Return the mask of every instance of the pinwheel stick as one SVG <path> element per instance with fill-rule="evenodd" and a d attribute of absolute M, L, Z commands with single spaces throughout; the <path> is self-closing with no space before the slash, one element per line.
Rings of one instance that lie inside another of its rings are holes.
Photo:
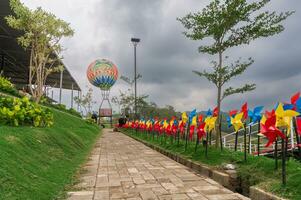
<path fill-rule="evenodd" d="M 236 152 L 237 150 L 238 136 L 238 131 L 236 131 L 235 136 L 235 143 L 234 146 L 235 144 L 234 148 Z"/>
<path fill-rule="evenodd" d="M 206 136 L 206 140 L 205 153 L 206 158 L 208 158 L 208 138 L 209 140 L 208 135 L 209 135 L 207 132 Z M 211 132 L 211 131 L 210 130 L 210 132 Z"/>
<path fill-rule="evenodd" d="M 248 152 L 251 152 L 251 135 L 252 131 L 252 127 L 250 124 L 249 129 L 248 142 Z"/>
<path fill-rule="evenodd" d="M 278 168 L 278 136 L 275 141 L 274 155 L 275 165 L 275 170 L 279 169 Z"/>
<path fill-rule="evenodd" d="M 190 124 L 190 120 L 188 123 L 186 134 L 186 136 L 185 141 L 186 139 L 185 144 L 185 153 L 187 149 L 188 140 L 189 130 Z"/>
<path fill-rule="evenodd" d="M 257 146 L 258 144 L 257 149 L 257 155 L 260 156 L 260 134 L 259 136 L 260 130 L 260 122 L 258 122 L 258 129 L 257 142 Z"/>
<path fill-rule="evenodd" d="M 196 153 L 197 149 L 199 142 L 199 138 L 197 134 L 197 137 L 195 147 L 195 151 Z"/>
<path fill-rule="evenodd" d="M 180 140 L 180 131 L 178 129 L 177 134 L 177 146 L 179 146 Z"/>
<path fill-rule="evenodd" d="M 246 163 L 247 159 L 247 137 L 246 139 L 247 132 L 246 123 L 244 123 L 244 160 Z"/>
<path fill-rule="evenodd" d="M 293 118 L 293 125 L 296 136 L 297 143 L 298 149 L 299 158 L 301 158 L 301 154 L 300 139 L 298 133 L 297 125 L 296 120 L 296 118 Z"/>
<path fill-rule="evenodd" d="M 284 140 L 282 137 L 282 146 L 281 144 L 282 148 L 282 185 L 285 186 L 286 184 L 286 160 L 287 144 L 287 140 Z"/>

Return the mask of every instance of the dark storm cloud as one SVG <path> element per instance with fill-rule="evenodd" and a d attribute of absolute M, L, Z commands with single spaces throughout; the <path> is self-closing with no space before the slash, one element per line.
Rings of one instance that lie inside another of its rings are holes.
<path fill-rule="evenodd" d="M 64 45 L 68 50 L 64 53 L 65 61 L 84 90 L 88 83 L 85 76 L 86 66 L 96 58 L 108 58 L 118 65 L 121 74 L 126 76 L 133 77 L 133 47 L 130 41 L 131 37 L 141 37 L 141 43 L 137 46 L 138 72 L 144 77 L 138 82 L 139 93 L 150 94 L 150 100 L 162 106 L 167 105 L 173 105 L 179 110 L 188 110 L 195 107 L 204 110 L 215 105 L 216 92 L 215 87 L 204 78 L 200 78 L 191 72 L 194 70 L 210 69 L 210 61 L 217 57 L 198 53 L 197 47 L 204 42 L 198 41 L 191 41 L 182 34 L 184 27 L 175 19 L 191 12 L 200 10 L 211 1 L 185 0 L 179 1 L 157 0 L 90 0 L 84 1 L 80 0 L 64 1 L 56 0 L 50 1 L 24 0 L 28 5 L 33 6 L 41 5 L 45 8 L 71 23 L 76 32 L 75 36 L 71 39 L 64 40 Z M 301 68 L 300 64 L 301 41 L 300 36 L 301 2 L 297 0 L 272 1 L 266 9 L 280 11 L 296 10 L 295 14 L 287 19 L 284 24 L 286 29 L 283 33 L 273 37 L 256 40 L 249 45 L 230 49 L 226 54 L 230 56 L 231 60 L 235 60 L 239 58 L 246 59 L 250 56 L 256 61 L 243 75 L 235 78 L 228 86 L 238 86 L 247 82 L 257 84 L 257 89 L 247 94 L 231 96 L 223 102 L 224 108 L 236 108 L 245 101 L 249 102 L 250 106 L 263 105 L 271 107 L 278 101 L 288 100 L 289 96 L 300 89 Z M 112 91 L 112 95 L 117 95 L 119 89 L 123 90 L 129 87 L 119 79 Z M 95 92 L 95 99 L 100 100 L 99 92 Z"/>

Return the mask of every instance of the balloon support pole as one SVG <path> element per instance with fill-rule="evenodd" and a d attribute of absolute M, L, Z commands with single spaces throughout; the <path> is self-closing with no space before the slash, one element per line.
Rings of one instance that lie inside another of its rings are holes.
<path fill-rule="evenodd" d="M 112 113 L 112 108 L 109 97 L 110 95 L 110 90 L 101 90 L 102 99 L 99 109 L 99 117 L 101 118 L 108 117 L 110 118 L 110 122 L 111 128 L 113 128 Z M 108 102 L 109 108 L 103 108 L 103 104 L 105 101 Z M 104 109 L 109 109 L 111 111 L 107 113 L 106 112 L 102 112 L 102 110 L 106 110 Z"/>

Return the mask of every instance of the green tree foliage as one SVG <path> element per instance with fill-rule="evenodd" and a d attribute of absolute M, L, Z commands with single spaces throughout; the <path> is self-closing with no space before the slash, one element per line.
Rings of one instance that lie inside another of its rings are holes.
<path fill-rule="evenodd" d="M 223 61 L 228 57 L 223 56 L 229 48 L 242 45 L 247 45 L 252 41 L 258 38 L 263 38 L 275 35 L 283 31 L 284 27 L 281 23 L 289 16 L 293 14 L 293 12 L 278 13 L 265 11 L 263 12 L 259 11 L 266 6 L 271 0 L 263 0 L 250 2 L 246 0 L 213 0 L 210 4 L 205 7 L 202 11 L 188 14 L 182 18 L 178 18 L 185 28 L 184 36 L 192 40 L 199 40 L 210 39 L 211 43 L 202 45 L 198 48 L 200 53 L 206 53 L 212 55 L 218 55 L 218 61 L 213 61 L 212 71 L 209 72 L 205 70 L 201 71 L 193 71 L 198 75 L 207 79 L 217 87 L 217 105 L 219 112 L 221 109 L 221 103 L 224 98 L 237 93 L 242 93 L 253 90 L 256 88 L 255 84 L 250 83 L 237 88 L 230 86 L 223 91 L 223 86 L 233 78 L 241 74 L 255 61 L 251 58 L 245 61 L 239 60 L 231 64 L 227 64 Z M 217 132 L 216 137 L 216 142 L 220 136 L 219 128 L 216 128 Z M 220 116 L 218 113 L 218 118 L 216 126 L 219 127 Z"/>
<path fill-rule="evenodd" d="M 14 15 L 7 16 L 6 20 L 9 26 L 24 33 L 18 38 L 18 42 L 22 47 L 30 52 L 29 77 L 30 90 L 35 101 L 39 102 L 44 92 L 43 89 L 49 74 L 62 70 L 61 62 L 61 58 L 58 57 L 63 50 L 60 44 L 61 38 L 71 36 L 75 33 L 70 27 L 69 24 L 62 20 L 57 18 L 54 14 L 44 11 L 40 7 L 35 10 L 31 10 L 18 0 L 10 0 L 10 5 Z"/>
<path fill-rule="evenodd" d="M 91 107 L 93 103 L 93 89 L 91 88 L 89 88 L 86 94 L 81 96 L 82 97 L 74 97 L 74 99 L 75 103 L 79 104 L 82 108 L 84 108 L 86 115 L 89 115 L 89 112 L 91 112 Z"/>
<path fill-rule="evenodd" d="M 180 116 L 180 113 L 176 112 L 174 108 L 172 106 L 168 105 L 162 108 L 158 107 L 156 103 L 148 101 L 148 95 L 137 96 L 137 108 L 138 118 L 144 117 L 144 118 L 148 119 L 154 117 L 158 117 L 161 119 L 166 118 L 170 118 L 173 116 Z M 125 115 L 129 116 L 129 118 L 134 119 L 134 105 L 135 99 L 134 95 L 131 91 L 131 89 L 130 89 L 125 92 L 120 92 L 120 93 L 119 97 L 114 97 L 111 99 L 118 99 L 118 101 L 113 101 L 119 106 L 120 106 Z"/>

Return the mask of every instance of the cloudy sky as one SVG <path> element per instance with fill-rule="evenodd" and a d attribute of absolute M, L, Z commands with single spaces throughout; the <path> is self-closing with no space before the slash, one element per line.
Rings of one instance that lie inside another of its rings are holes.
<path fill-rule="evenodd" d="M 84 0 L 21 0 L 28 6 L 32 8 L 39 6 L 70 23 L 75 31 L 74 37 L 65 39 L 62 43 L 67 50 L 63 54 L 65 63 L 84 91 L 90 86 L 86 76 L 86 67 L 94 60 L 98 58 L 107 58 L 114 62 L 118 67 L 121 75 L 133 77 L 133 47 L 130 41 L 131 37 L 141 37 L 141 42 L 138 46 L 137 52 L 138 72 L 143 76 L 138 85 L 138 93 L 150 95 L 150 100 L 156 102 L 159 106 L 171 105 L 180 111 L 195 109 L 204 110 L 215 106 L 216 90 L 212 84 L 192 73 L 192 70 L 210 69 L 210 60 L 217 58 L 198 53 L 197 49 L 202 41 L 191 41 L 182 34 L 184 27 L 175 19 L 191 12 L 198 11 L 207 5 L 210 0 Z M 266 9 L 280 11 L 297 11 L 294 15 L 288 18 L 285 24 L 286 30 L 279 35 L 268 38 L 256 40 L 247 46 L 234 48 L 225 53 L 233 59 L 253 57 L 255 63 L 247 70 L 245 74 L 234 79 L 230 84 L 234 86 L 248 82 L 257 84 L 257 89 L 247 94 L 231 96 L 223 102 L 223 110 L 235 109 L 247 100 L 251 107 L 260 104 L 269 107 L 278 101 L 285 101 L 294 93 L 301 89 L 301 64 L 301 40 L 300 36 L 301 30 L 301 0 L 273 0 Z M 129 86 L 120 79 L 111 91 L 112 96 L 119 94 L 119 90 L 126 90 Z M 100 92 L 94 87 L 94 99 L 99 103 L 101 98 Z M 64 103 L 69 104 L 70 100 L 70 91 L 64 91 Z"/>

